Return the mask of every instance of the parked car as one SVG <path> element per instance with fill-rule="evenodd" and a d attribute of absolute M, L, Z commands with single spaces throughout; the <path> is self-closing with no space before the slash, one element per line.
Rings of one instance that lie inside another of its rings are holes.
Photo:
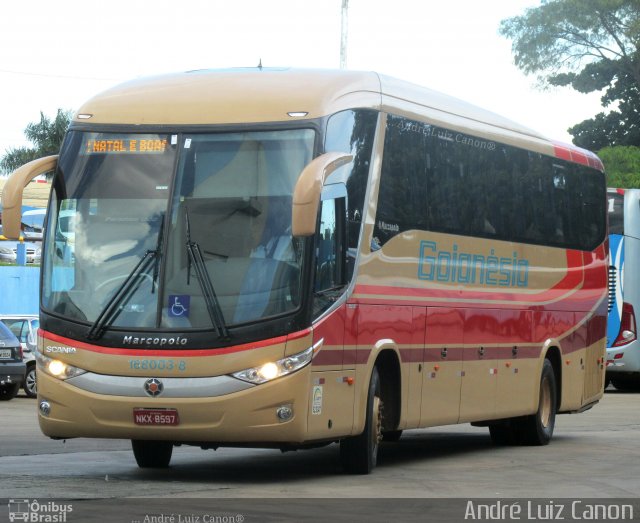
<path fill-rule="evenodd" d="M 22 217 L 22 228 L 24 240 L 35 241 L 41 241 L 43 237 L 43 232 L 44 222 L 46 215 L 46 209 L 42 208 L 43 209 L 34 209 L 23 212 Z"/>
<path fill-rule="evenodd" d="M 26 365 L 23 360 L 21 344 L 16 337 L 4 323 L 0 322 L 0 401 L 10 400 L 16 396 L 20 387 L 23 383 L 26 370 Z"/>
<path fill-rule="evenodd" d="M 17 338 L 20 343 L 26 368 L 23 385 L 23 389 L 28 397 L 37 397 L 37 385 L 36 362 L 35 352 L 37 348 L 37 333 L 39 326 L 39 318 L 35 315 L 0 315 L 0 322 L 5 324 Z"/>
<path fill-rule="evenodd" d="M 10 262 L 15 263 L 17 260 L 17 247 L 20 242 L 15 240 L 0 240 L 0 261 Z M 41 246 L 42 245 L 30 242 L 24 242 L 26 249 L 26 253 L 27 263 L 40 263 L 41 259 Z M 0 237 L 2 234 L 2 227 L 0 224 Z"/>

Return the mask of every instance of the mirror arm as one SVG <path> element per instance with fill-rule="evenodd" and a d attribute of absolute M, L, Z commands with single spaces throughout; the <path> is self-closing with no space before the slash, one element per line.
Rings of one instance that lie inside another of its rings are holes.
<path fill-rule="evenodd" d="M 337 152 L 330 152 L 322 155 L 311 161 L 303 170 L 294 188 L 292 214 L 292 234 L 297 237 L 304 236 L 310 236 L 315 233 L 317 216 L 322 188 L 327 177 L 337 169 L 353 161 L 353 155 Z"/>
<path fill-rule="evenodd" d="M 39 175 L 54 170 L 57 164 L 58 155 L 52 155 L 32 161 L 20 167 L 11 174 L 4 187 L 2 194 L 2 201 L 3 207 L 2 214 L 3 234 L 6 238 L 13 239 L 19 239 L 21 231 L 22 205 L 24 188 L 29 182 Z"/>

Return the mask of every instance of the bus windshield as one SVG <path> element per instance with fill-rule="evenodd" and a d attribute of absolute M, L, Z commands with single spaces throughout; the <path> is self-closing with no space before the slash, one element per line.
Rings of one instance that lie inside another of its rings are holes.
<path fill-rule="evenodd" d="M 44 268 L 42 301 L 45 309 L 69 319 L 109 328 L 219 329 L 291 312 L 299 307 L 303 244 L 291 236 L 291 204 L 294 185 L 303 167 L 312 159 L 315 131 L 308 129 L 206 134 L 127 134 L 70 132 L 61 152 L 47 232 L 48 256 Z"/>

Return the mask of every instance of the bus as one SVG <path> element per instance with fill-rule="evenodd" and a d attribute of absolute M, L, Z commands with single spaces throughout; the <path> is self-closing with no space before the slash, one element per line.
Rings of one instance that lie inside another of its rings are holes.
<path fill-rule="evenodd" d="M 437 92 L 372 72 L 256 68 L 189 72 L 127 82 L 89 100 L 75 115 L 58 156 L 34 161 L 16 171 L 4 196 L 6 230 L 15 231 L 21 190 L 30 177 L 55 170 L 45 232 L 39 333 L 38 418 L 43 433 L 53 438 L 93 437 L 129 439 L 139 467 L 168 467 L 174 446 L 188 444 L 210 449 L 226 446 L 296 449 L 339 443 L 340 462 L 347 473 L 367 474 L 375 467 L 381 442 L 397 440 L 404 430 L 460 423 L 486 427 L 496 444 L 548 444 L 558 413 L 579 413 L 597 403 L 603 394 L 606 340 L 608 243 L 605 177 L 601 161 L 591 152 L 552 141 L 505 118 Z M 73 212 L 73 247 L 57 232 L 59 217 Z"/>
<path fill-rule="evenodd" d="M 611 264 L 610 268 L 609 311 L 607 329 L 607 350 L 606 381 L 611 383 L 619 390 L 640 390 L 640 343 L 637 338 L 637 330 L 635 310 L 640 305 L 640 282 L 635 278 L 640 268 L 635 266 L 640 260 L 640 190 L 609 188 L 608 192 L 609 238 Z"/>

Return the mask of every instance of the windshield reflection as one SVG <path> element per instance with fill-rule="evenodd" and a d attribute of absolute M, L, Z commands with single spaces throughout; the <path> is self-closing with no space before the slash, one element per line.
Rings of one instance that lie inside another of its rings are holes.
<path fill-rule="evenodd" d="M 291 204 L 293 187 L 301 170 L 312 159 L 315 131 L 307 130 L 190 135 L 111 134 L 69 132 L 61 152 L 46 239 L 47 256 L 44 264 L 42 302 L 44 309 L 72 320 L 90 323 L 100 328 L 119 327 L 135 328 L 214 329 L 206 285 L 213 287 L 223 322 L 232 326 L 288 313 L 299 308 L 303 244 L 291 236 Z M 202 255 L 200 276 L 190 268 L 185 223 L 189 214 L 191 242 L 197 245 Z M 114 298 L 134 271 L 136 280 L 123 297 Z M 154 263 L 144 263 L 143 269 L 136 269 L 148 252 L 155 252 Z M 117 310 L 108 312 L 108 321 L 98 320 L 114 302 Z M 139 149 L 142 142 L 158 145 L 155 149 Z M 162 238 L 163 218 L 168 208 L 166 231 Z M 168 198 L 175 183 L 173 202 Z"/>

